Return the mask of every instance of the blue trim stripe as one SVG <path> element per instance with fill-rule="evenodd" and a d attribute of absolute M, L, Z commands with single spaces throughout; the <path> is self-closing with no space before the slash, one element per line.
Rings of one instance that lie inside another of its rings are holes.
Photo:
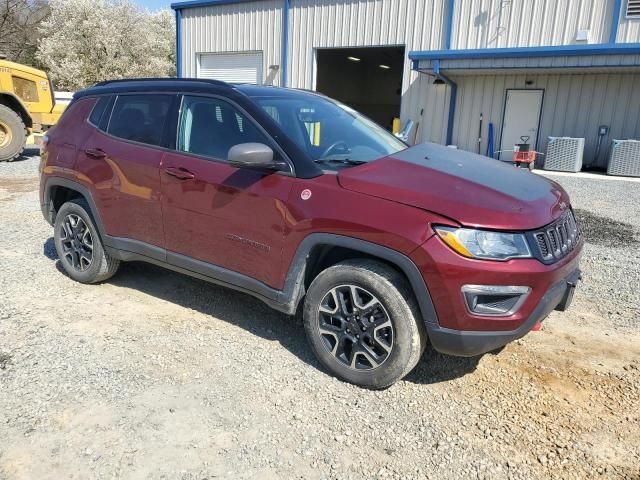
<path fill-rule="evenodd" d="M 613 13 L 612 18 L 612 24 L 610 34 L 609 43 L 614 45 L 617 41 L 617 36 L 619 25 L 621 9 L 622 9 L 622 0 L 615 0 Z"/>
<path fill-rule="evenodd" d="M 176 74 L 177 78 L 182 78 L 182 22 L 182 14 L 181 10 L 175 10 L 176 24 Z"/>
<path fill-rule="evenodd" d="M 289 20 L 290 0 L 284 0 L 283 11 L 283 20 L 282 18 L 283 26 L 282 47 L 281 60 L 282 70 L 281 86 L 286 87 L 288 86 L 288 49 L 289 27 Z"/>
<path fill-rule="evenodd" d="M 553 57 L 591 55 L 618 55 L 623 54 L 640 55 L 640 43 L 629 43 L 621 44 L 600 44 L 533 47 L 501 48 L 464 50 L 415 51 L 409 52 L 409 58 L 412 60 L 432 60 L 488 58 L 546 57 Z"/>
<path fill-rule="evenodd" d="M 606 65 L 590 65 L 570 64 L 559 66 L 539 66 L 541 65 L 531 66 L 503 67 L 491 67 L 481 66 L 477 67 L 473 66 L 455 67 L 447 66 L 445 71 L 452 73 L 457 73 L 457 71 L 462 71 L 479 70 L 483 71 L 490 70 L 498 70 L 505 71 L 514 70 L 518 71 L 525 70 L 535 70 L 539 71 L 543 70 L 547 71 L 551 70 L 560 71 L 576 70 L 585 71 L 595 71 L 596 69 L 610 71 L 628 68 L 631 69 L 636 69 L 640 68 L 640 63 L 633 64 L 625 63 L 626 64 Z M 413 66 L 412 70 L 424 73 L 427 73 L 427 69 L 418 66 Z"/>
<path fill-rule="evenodd" d="M 252 1 L 257 1 L 255 0 L 189 0 L 187 1 L 177 2 L 170 5 L 171 9 L 178 11 L 182 9 L 200 7 L 220 5 L 228 4 L 241 3 Z"/>

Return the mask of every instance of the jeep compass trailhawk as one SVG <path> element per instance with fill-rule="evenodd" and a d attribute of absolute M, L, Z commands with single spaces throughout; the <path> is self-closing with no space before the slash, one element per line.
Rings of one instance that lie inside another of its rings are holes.
<path fill-rule="evenodd" d="M 567 309 L 580 274 L 579 263 L 583 242 L 566 192 L 556 183 L 492 159 L 428 143 L 410 147 L 350 108 L 318 94 L 296 90 L 189 79 L 105 81 L 77 94 L 58 125 L 47 133 L 42 152 L 40 197 L 43 215 L 54 227 L 55 245 L 62 265 L 71 278 L 84 283 L 102 282 L 115 274 L 121 261 L 145 261 L 251 294 L 277 310 L 293 315 L 301 308 L 309 344 L 324 367 L 342 379 L 371 388 L 383 388 L 402 378 L 415 367 L 427 343 L 444 354 L 474 356 L 497 349 L 533 330 L 551 311 Z"/>

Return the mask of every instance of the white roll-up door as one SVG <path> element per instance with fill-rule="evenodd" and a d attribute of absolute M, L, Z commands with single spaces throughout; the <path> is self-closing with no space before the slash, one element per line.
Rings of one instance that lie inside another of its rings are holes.
<path fill-rule="evenodd" d="M 230 83 L 239 83 L 262 84 L 262 52 L 251 52 L 247 53 L 215 53 L 199 54 L 198 69 L 197 74 L 198 78 L 216 79 Z"/>

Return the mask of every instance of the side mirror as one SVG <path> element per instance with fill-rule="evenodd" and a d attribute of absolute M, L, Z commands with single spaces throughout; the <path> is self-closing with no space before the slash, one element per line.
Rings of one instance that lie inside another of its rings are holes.
<path fill-rule="evenodd" d="M 235 167 L 268 170 L 279 170 L 282 163 L 274 161 L 274 151 L 268 146 L 261 143 L 243 143 L 231 147 L 228 153 L 228 162 Z"/>

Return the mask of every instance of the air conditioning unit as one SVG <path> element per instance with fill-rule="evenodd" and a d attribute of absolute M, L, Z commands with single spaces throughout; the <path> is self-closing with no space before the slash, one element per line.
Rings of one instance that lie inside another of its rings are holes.
<path fill-rule="evenodd" d="M 585 139 L 583 138 L 557 137 L 549 137 L 546 155 L 543 168 L 547 170 L 573 172 L 579 172 L 582 167 Z"/>
<path fill-rule="evenodd" d="M 640 141 L 634 140 L 613 140 L 612 148 L 607 171 L 607 174 L 612 175 L 625 176 L 640 177 Z"/>

